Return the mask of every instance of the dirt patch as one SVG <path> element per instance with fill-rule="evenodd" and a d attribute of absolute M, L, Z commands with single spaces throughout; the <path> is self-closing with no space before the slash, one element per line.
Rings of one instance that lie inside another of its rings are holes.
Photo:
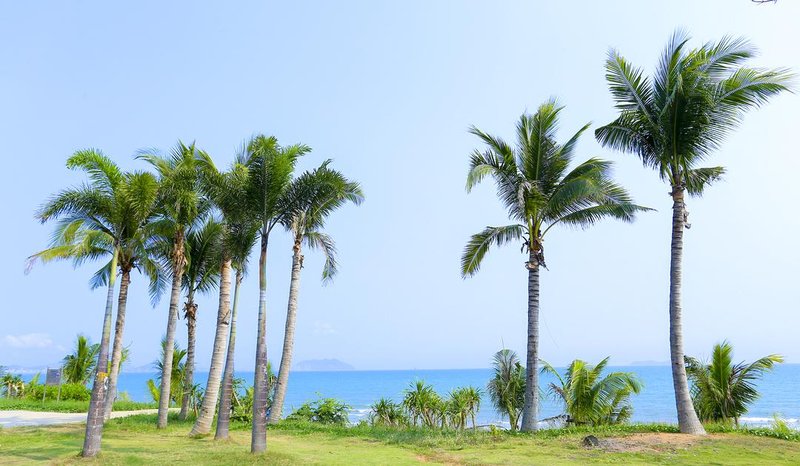
<path fill-rule="evenodd" d="M 588 447 L 610 452 L 656 452 L 671 451 L 688 448 L 703 441 L 710 436 L 696 436 L 684 434 L 670 433 L 641 433 L 620 437 L 616 437 L 599 439 L 599 445 L 595 447 Z"/>

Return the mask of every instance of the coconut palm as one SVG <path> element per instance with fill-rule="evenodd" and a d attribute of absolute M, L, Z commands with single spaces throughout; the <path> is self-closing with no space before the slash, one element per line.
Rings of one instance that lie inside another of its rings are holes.
<path fill-rule="evenodd" d="M 155 402 L 160 403 L 161 396 L 168 395 L 167 401 L 168 405 L 172 403 L 180 406 L 182 401 L 186 383 L 190 383 L 186 377 L 186 365 L 184 359 L 187 355 L 187 350 L 181 348 L 177 341 L 172 344 L 170 369 L 171 373 L 169 380 L 170 385 L 166 394 L 162 389 L 163 385 L 163 380 L 164 356 L 167 351 L 167 344 L 166 337 L 162 337 L 160 358 L 153 362 L 153 366 L 156 370 L 156 380 L 150 379 L 147 382 L 152 397 Z"/>
<path fill-rule="evenodd" d="M 89 410 L 87 416 L 86 433 L 81 456 L 91 457 L 99 453 L 104 421 L 104 413 L 107 396 L 108 360 L 114 290 L 123 241 L 130 217 L 130 207 L 139 202 L 146 202 L 150 184 L 146 173 L 123 173 L 114 162 L 97 150 L 83 150 L 75 153 L 67 162 L 67 168 L 82 170 L 88 175 L 90 183 L 62 191 L 45 203 L 37 213 L 37 218 L 43 223 L 52 220 L 59 220 L 50 248 L 29 257 L 29 267 L 38 260 L 45 262 L 60 259 L 70 259 L 77 266 L 88 260 L 110 258 L 108 264 L 93 277 L 93 284 L 106 284 L 108 288 L 102 331 Z"/>
<path fill-rule="evenodd" d="M 237 313 L 238 307 L 240 286 L 247 270 L 248 257 L 255 243 L 258 228 L 258 224 L 245 221 L 231 223 L 228 235 L 229 249 L 231 251 L 232 263 L 236 271 L 235 278 L 233 305 L 231 311 L 227 351 L 222 382 L 215 439 L 227 439 L 232 409 L 232 397 L 236 393 L 233 384 Z M 268 363 L 267 369 L 268 375 L 268 384 L 272 385 L 276 382 L 271 382 L 275 377 L 271 375 L 271 367 Z"/>
<path fill-rule="evenodd" d="M 536 431 L 538 400 L 539 288 L 539 269 L 545 265 L 543 242 L 547 233 L 557 225 L 585 228 L 608 216 L 628 222 L 633 221 L 635 213 L 644 209 L 633 204 L 626 190 L 610 179 L 610 162 L 592 158 L 568 171 L 578 139 L 589 125 L 583 127 L 561 146 L 555 140 L 559 114 L 562 109 L 552 98 L 540 106 L 534 115 L 523 114 L 517 126 L 517 146 L 513 147 L 501 139 L 473 127 L 470 132 L 480 138 L 487 148 L 484 152 L 476 150 L 471 157 L 467 185 L 468 191 L 491 174 L 497 185 L 498 194 L 514 224 L 498 227 L 491 226 L 472 236 L 463 253 L 461 268 L 462 276 L 467 277 L 476 274 L 490 246 L 498 246 L 511 242 L 521 242 L 528 255 L 528 320 L 526 392 L 521 427 L 524 431 Z"/>
<path fill-rule="evenodd" d="M 701 421 L 708 421 L 728 423 L 732 420 L 738 426 L 740 417 L 747 412 L 748 408 L 759 396 L 756 383 L 765 373 L 771 371 L 776 363 L 783 363 L 783 357 L 776 354 L 768 355 L 748 364 L 744 362 L 734 364 L 732 360 L 733 347 L 726 340 L 714 346 L 710 364 L 706 364 L 695 358 L 685 357 L 687 374 L 692 384 L 691 390 L 694 407 Z"/>
<path fill-rule="evenodd" d="M 786 70 L 746 68 L 742 65 L 755 54 L 754 49 L 746 40 L 726 37 L 715 43 L 708 43 L 691 50 L 687 45 L 689 37 L 679 30 L 671 38 L 652 77 L 646 77 L 615 50 L 610 51 L 606 64 L 606 78 L 619 115 L 614 121 L 596 130 L 596 138 L 604 146 L 637 155 L 646 166 L 657 171 L 661 179 L 671 186 L 672 209 L 669 313 L 670 317 L 670 353 L 677 412 L 681 433 L 705 434 L 692 405 L 684 364 L 681 295 L 683 240 L 684 229 L 689 227 L 685 195 L 700 197 L 706 188 L 724 174 L 724 167 L 700 167 L 701 163 L 723 142 L 725 136 L 737 127 L 746 111 L 760 106 L 777 94 L 786 90 L 789 76 Z"/>
<path fill-rule="evenodd" d="M 217 261 L 219 280 L 219 305 L 211 361 L 204 395 L 197 419 L 192 430 L 192 435 L 207 435 L 210 431 L 220 393 L 226 354 L 226 346 L 232 335 L 235 341 L 235 315 L 238 303 L 238 292 L 242 277 L 239 265 L 246 261 L 253 244 L 257 227 L 250 217 L 245 200 L 249 172 L 244 163 L 244 153 L 238 155 L 237 159 L 229 171 L 225 172 L 218 171 L 213 162 L 207 155 L 200 158 L 204 194 L 212 201 L 222 218 L 218 257 Z M 237 276 L 234 293 L 234 306 L 231 310 L 231 268 L 237 265 Z M 233 374 L 233 344 L 227 352 L 230 362 L 230 378 Z M 222 426 L 216 428 L 226 430 L 229 422 L 229 412 L 225 412 Z M 243 229 L 249 234 L 249 240 L 242 240 Z M 242 251 L 240 242 L 247 243 L 246 251 Z"/>
<path fill-rule="evenodd" d="M 174 345 L 181 288 L 187 260 L 185 241 L 188 232 L 202 217 L 206 207 L 200 191 L 200 179 L 197 160 L 200 151 L 193 144 L 189 145 L 179 142 L 169 156 L 164 157 L 153 153 L 143 152 L 138 157 L 150 163 L 158 173 L 160 184 L 158 200 L 159 210 L 158 227 L 163 237 L 168 238 L 170 246 L 169 255 L 169 271 L 172 281 L 166 335 L 166 342 L 161 377 L 164 382 L 161 387 L 157 424 L 158 428 L 166 428 L 169 403 L 169 390 L 172 371 L 172 354 Z"/>
<path fill-rule="evenodd" d="M 526 375 L 525 369 L 521 364 L 517 355 L 513 350 L 503 349 L 494 354 L 492 363 L 494 374 L 487 386 L 487 392 L 492 403 L 497 412 L 508 417 L 511 430 L 516 431 L 519 425 L 519 416 L 524 406 Z"/>
<path fill-rule="evenodd" d="M 623 423 L 630 419 L 632 412 L 630 401 L 631 394 L 638 394 L 643 386 L 634 373 L 625 372 L 614 372 L 603 375 L 609 358 L 605 358 L 595 366 L 580 360 L 573 361 L 567 368 L 563 376 L 551 365 L 543 361 L 543 372 L 549 373 L 555 377 L 558 383 L 550 383 L 550 393 L 559 401 L 563 403 L 569 424 L 592 426 Z"/>
<path fill-rule="evenodd" d="M 266 276 L 267 252 L 269 236 L 275 226 L 282 222 L 287 213 L 280 210 L 282 198 L 290 185 L 295 165 L 299 157 L 311 150 L 305 145 L 280 146 L 276 138 L 259 135 L 247 142 L 246 154 L 249 177 L 246 200 L 253 218 L 259 222 L 260 253 L 259 258 L 259 306 L 257 331 L 252 433 L 251 442 L 251 452 L 256 453 L 266 451 L 266 438 L 267 406 L 269 396 L 267 378 L 266 313 Z"/>
<path fill-rule="evenodd" d="M 78 335 L 76 341 L 74 352 L 64 357 L 62 369 L 63 371 L 62 377 L 66 383 L 77 383 L 85 385 L 89 382 L 92 372 L 95 368 L 97 361 L 97 354 L 99 350 L 99 344 L 91 344 L 86 336 L 82 335 Z"/>
<path fill-rule="evenodd" d="M 293 236 L 293 254 L 283 349 L 273 404 L 270 410 L 269 423 L 277 422 L 281 418 L 291 366 L 295 329 L 300 276 L 304 258 L 302 251 L 303 243 L 310 248 L 319 248 L 325 256 L 325 263 L 322 274 L 323 283 L 330 281 L 337 272 L 336 252 L 333 239 L 321 231 L 328 216 L 349 201 L 357 205 L 363 201 L 363 194 L 358 183 L 350 181 L 339 172 L 329 168 L 330 159 L 314 170 L 304 173 L 292 182 L 282 201 L 280 210 L 289 213 L 283 217 L 282 224 Z"/>
<path fill-rule="evenodd" d="M 192 395 L 194 375 L 196 336 L 196 320 L 198 305 L 195 300 L 195 294 L 208 292 L 217 286 L 220 270 L 220 244 L 223 233 L 223 225 L 210 217 L 200 228 L 190 230 L 186 238 L 187 265 L 183 277 L 182 287 L 186 294 L 187 300 L 184 305 L 184 316 L 187 327 L 187 349 L 185 377 L 187 381 L 179 415 L 179 420 L 185 420 L 190 407 L 189 399 Z"/>

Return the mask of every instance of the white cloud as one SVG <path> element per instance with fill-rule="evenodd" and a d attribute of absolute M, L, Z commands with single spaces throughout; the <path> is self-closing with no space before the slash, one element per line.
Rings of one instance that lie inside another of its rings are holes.
<path fill-rule="evenodd" d="M 6 335 L 2 341 L 4 345 L 9 347 L 26 349 L 35 348 L 48 348 L 53 346 L 53 342 L 48 334 L 40 333 L 29 333 L 31 334 L 15 335 Z"/>
<path fill-rule="evenodd" d="M 329 323 L 321 321 L 314 321 L 314 329 L 313 331 L 314 335 L 332 335 L 337 333 L 336 329 Z"/>

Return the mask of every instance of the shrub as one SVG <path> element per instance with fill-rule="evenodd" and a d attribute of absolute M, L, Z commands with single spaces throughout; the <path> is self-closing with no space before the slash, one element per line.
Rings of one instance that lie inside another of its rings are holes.
<path fill-rule="evenodd" d="M 44 394 L 46 400 L 54 400 L 58 399 L 63 400 L 86 401 L 90 400 L 91 396 L 90 390 L 82 384 L 78 383 L 67 383 L 61 385 L 61 392 L 59 396 L 59 386 L 47 386 L 40 384 L 29 383 L 26 389 L 25 398 L 32 400 L 41 401 Z"/>
<path fill-rule="evenodd" d="M 286 419 L 291 420 L 313 422 L 327 424 L 345 426 L 348 422 L 348 413 L 350 406 L 334 398 L 321 398 L 315 401 L 305 403 L 295 411 Z"/>

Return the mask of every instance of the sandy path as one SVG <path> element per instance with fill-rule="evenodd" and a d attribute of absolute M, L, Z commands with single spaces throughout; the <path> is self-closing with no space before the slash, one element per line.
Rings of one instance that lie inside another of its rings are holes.
<path fill-rule="evenodd" d="M 7 411 L 0 411 L 0 427 L 7 428 L 11 427 L 32 426 L 38 426 L 73 423 L 85 423 L 87 414 L 83 413 L 42 412 L 22 410 L 9 410 Z M 144 409 L 146 410 L 126 411 L 116 411 L 112 412 L 111 417 L 116 418 L 140 414 L 153 414 L 157 413 L 157 409 Z"/>

